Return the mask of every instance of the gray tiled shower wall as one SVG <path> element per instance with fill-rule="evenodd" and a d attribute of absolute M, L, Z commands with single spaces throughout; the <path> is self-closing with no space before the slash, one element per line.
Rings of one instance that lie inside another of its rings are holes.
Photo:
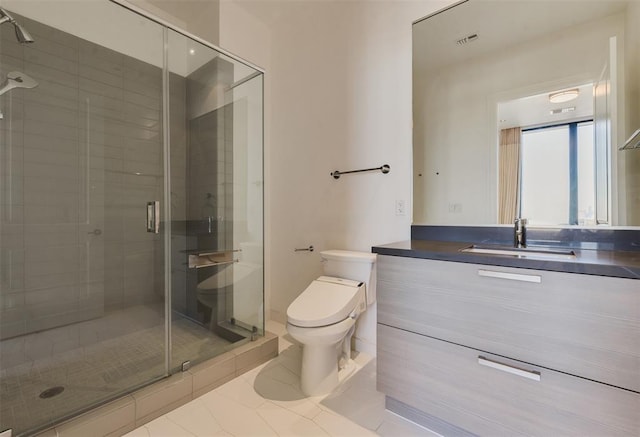
<path fill-rule="evenodd" d="M 162 74 L 159 68 L 20 16 L 20 21 L 34 36 L 36 42 L 30 45 L 17 44 L 11 26 L 0 26 L 0 79 L 4 80 L 10 71 L 20 71 L 34 78 L 40 84 L 34 89 L 15 89 L 0 97 L 0 173 L 1 242 L 0 263 L 0 339 L 100 316 L 107 310 L 163 300 L 162 234 L 146 233 L 146 201 L 163 199 L 162 105 Z M 186 119 L 183 115 L 172 120 L 172 202 L 174 219 L 184 219 L 186 212 Z M 185 114 L 185 79 L 172 74 L 173 115 Z"/>

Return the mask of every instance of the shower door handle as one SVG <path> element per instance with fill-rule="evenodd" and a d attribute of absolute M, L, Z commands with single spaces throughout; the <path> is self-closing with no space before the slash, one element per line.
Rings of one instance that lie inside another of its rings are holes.
<path fill-rule="evenodd" d="M 147 203 L 147 232 L 154 233 L 158 234 L 160 229 L 160 201 L 152 201 Z"/>

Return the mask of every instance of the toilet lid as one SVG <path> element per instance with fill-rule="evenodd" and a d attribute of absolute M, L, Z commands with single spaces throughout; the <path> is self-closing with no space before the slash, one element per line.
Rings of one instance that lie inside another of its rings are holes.
<path fill-rule="evenodd" d="M 292 303 L 287 310 L 288 322 L 299 327 L 318 327 L 330 325 L 345 320 L 355 308 L 364 291 L 364 286 L 361 282 L 324 276 L 322 276 L 310 284 Z"/>

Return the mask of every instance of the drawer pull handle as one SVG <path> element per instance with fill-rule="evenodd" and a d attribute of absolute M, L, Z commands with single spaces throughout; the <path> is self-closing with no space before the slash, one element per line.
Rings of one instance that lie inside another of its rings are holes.
<path fill-rule="evenodd" d="M 523 369 L 497 362 L 486 358 L 482 356 L 478 356 L 478 364 L 496 369 L 502 371 L 516 375 L 522 377 L 536 381 L 541 381 L 541 373 L 536 371 L 531 371 Z"/>
<path fill-rule="evenodd" d="M 504 272 L 479 269 L 478 274 L 479 276 L 497 278 L 517 281 L 537 283 L 541 283 L 541 276 L 537 275 L 530 275 L 510 273 Z"/>

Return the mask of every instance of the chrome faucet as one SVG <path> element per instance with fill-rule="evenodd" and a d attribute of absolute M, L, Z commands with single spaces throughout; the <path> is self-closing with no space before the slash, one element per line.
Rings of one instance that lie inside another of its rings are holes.
<path fill-rule="evenodd" d="M 518 248 L 522 248 L 526 247 L 526 229 L 527 219 L 518 217 L 514 222 L 514 247 Z"/>

